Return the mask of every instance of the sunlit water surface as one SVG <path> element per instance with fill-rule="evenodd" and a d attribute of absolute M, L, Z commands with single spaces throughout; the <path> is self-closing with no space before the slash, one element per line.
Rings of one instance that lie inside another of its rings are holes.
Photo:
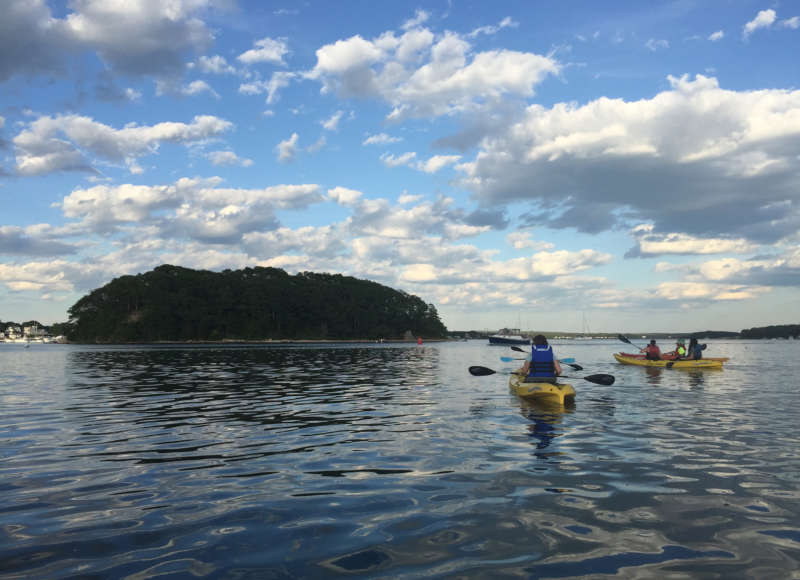
<path fill-rule="evenodd" d="M 0 578 L 142 578 L 161 577 L 270 578 L 353 576 L 382 578 L 451 577 L 562 578 L 585 575 L 631 578 L 800 578 L 800 438 L 798 432 L 800 341 L 710 341 L 706 356 L 730 356 L 724 370 L 696 372 L 620 366 L 611 353 L 633 348 L 615 341 L 593 340 L 555 343 L 558 356 L 575 358 L 585 369 L 570 376 L 611 372 L 618 380 L 610 387 L 576 379 L 577 403 L 568 409 L 532 405 L 510 395 L 505 374 L 472 378 L 466 367 L 480 364 L 506 373 L 517 366 L 499 359 L 516 353 L 478 341 L 416 345 L 361 345 L 177 347 L 0 346 Z"/>

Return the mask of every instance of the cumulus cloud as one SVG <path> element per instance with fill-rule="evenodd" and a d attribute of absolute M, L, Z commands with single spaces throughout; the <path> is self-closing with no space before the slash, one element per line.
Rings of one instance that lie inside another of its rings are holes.
<path fill-rule="evenodd" d="M 217 99 L 221 96 L 206 82 L 202 80 L 196 80 L 184 85 L 181 89 L 181 93 L 186 96 L 193 96 L 204 93 L 207 93 Z"/>
<path fill-rule="evenodd" d="M 776 12 L 771 9 L 759 11 L 755 18 L 744 25 L 743 30 L 743 37 L 747 39 L 757 30 L 771 27 L 774 23 L 776 19 Z"/>
<path fill-rule="evenodd" d="M 15 226 L 0 226 L 0 255 L 13 256 L 57 256 L 77 253 L 77 247 L 59 240 L 58 232 L 54 232 L 50 226 L 43 224 L 23 228 Z"/>
<path fill-rule="evenodd" d="M 197 16 L 201 10 L 212 4 L 211 0 L 178 0 L 168 3 L 134 0 L 121 3 L 108 2 L 104 0 L 78 0 L 71 4 L 75 10 L 68 14 L 64 24 L 72 39 L 81 46 L 92 49 L 110 66 L 120 73 L 134 75 L 173 75 L 183 70 L 186 53 L 199 52 L 209 46 L 213 39 L 212 33 Z"/>
<path fill-rule="evenodd" d="M 716 238 L 703 238 L 677 233 L 659 234 L 653 233 L 653 226 L 649 224 L 643 224 L 634 228 L 631 232 L 636 241 L 636 246 L 627 252 L 625 257 L 650 257 L 670 254 L 675 255 L 693 255 L 734 253 L 743 254 L 757 251 L 758 245 L 750 242 L 743 238 L 732 238 L 728 237 Z"/>
<path fill-rule="evenodd" d="M 236 58 L 241 62 L 250 65 L 264 62 L 279 65 L 285 65 L 283 57 L 289 53 L 289 50 L 285 39 L 274 39 L 266 37 L 254 43 L 254 48 L 243 53 Z"/>
<path fill-rule="evenodd" d="M 203 73 L 210 74 L 216 74 L 220 75 L 227 74 L 234 74 L 238 71 L 231 65 L 230 65 L 224 57 L 219 55 L 214 55 L 212 56 L 201 56 L 196 63 L 192 63 L 190 68 L 195 68 Z"/>
<path fill-rule="evenodd" d="M 418 162 L 417 168 L 422 171 L 430 174 L 435 173 L 446 166 L 455 164 L 461 159 L 461 155 L 436 155 L 423 162 L 423 161 Z"/>
<path fill-rule="evenodd" d="M 136 159 L 155 152 L 161 142 L 188 144 L 215 137 L 232 128 L 231 122 L 212 116 L 195 116 L 191 123 L 165 122 L 150 126 L 128 125 L 120 130 L 97 122 L 88 117 L 76 115 L 63 115 L 52 117 L 43 116 L 32 122 L 14 138 L 17 172 L 23 175 L 39 175 L 59 171 L 74 170 L 91 171 L 97 162 L 125 162 L 131 170 L 137 170 Z"/>
<path fill-rule="evenodd" d="M 345 97 L 377 98 L 386 101 L 393 109 L 386 118 L 397 120 L 407 117 L 439 116 L 474 110 L 486 102 L 505 95 L 528 97 L 535 95 L 534 88 L 548 76 L 558 74 L 561 67 L 552 57 L 510 50 L 493 50 L 472 54 L 470 43 L 457 33 L 447 32 L 438 41 L 428 29 L 414 27 L 400 36 L 388 31 L 372 41 L 356 36 L 324 46 L 317 50 L 317 64 L 305 75 L 322 83 L 323 92 L 336 92 Z"/>
<path fill-rule="evenodd" d="M 719 30 L 709 35 L 708 40 L 715 42 L 722 40 L 725 36 L 723 31 Z"/>
<path fill-rule="evenodd" d="M 796 29 L 800 28 L 800 16 L 796 16 L 780 21 L 780 26 L 792 29 Z"/>
<path fill-rule="evenodd" d="M 529 106 L 523 118 L 495 137 L 485 139 L 475 159 L 455 166 L 463 173 L 462 185 L 473 190 L 486 207 L 520 201 L 529 203 L 527 224 L 572 227 L 591 234 L 626 224 L 653 221 L 655 234 L 679 233 L 702 238 L 739 238 L 758 243 L 771 243 L 794 234 L 800 225 L 800 172 L 795 158 L 800 136 L 800 90 L 727 91 L 720 88 L 716 80 L 698 75 L 695 79 L 670 77 L 671 90 L 637 101 L 601 98 L 582 105 L 564 103 L 548 108 L 538 105 Z"/>
<path fill-rule="evenodd" d="M 221 188 L 219 179 L 204 180 L 183 178 L 170 185 L 150 186 L 126 184 L 116 186 L 102 185 L 72 191 L 59 205 L 65 217 L 75 221 L 87 231 L 99 234 L 118 232 L 127 227 L 154 228 L 150 236 L 156 239 L 189 239 L 211 243 L 231 243 L 241 240 L 243 234 L 278 227 L 273 213 L 279 209 L 302 209 L 324 200 L 318 186 L 313 184 L 272 186 L 260 189 Z"/>

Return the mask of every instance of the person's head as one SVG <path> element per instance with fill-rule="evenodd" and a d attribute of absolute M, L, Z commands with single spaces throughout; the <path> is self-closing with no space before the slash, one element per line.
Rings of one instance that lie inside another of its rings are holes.
<path fill-rule="evenodd" d="M 547 346 L 548 344 L 546 337 L 544 335 L 538 334 L 540 335 L 535 335 L 533 339 L 533 342 L 535 346 Z"/>
<path fill-rule="evenodd" d="M 650 341 L 650 345 L 656 345 L 656 341 L 655 339 L 651 339 Z"/>
<path fill-rule="evenodd" d="M 677 344 L 682 346 L 683 345 L 685 344 L 684 338 L 683 340 L 682 338 L 677 340 Z"/>
<path fill-rule="evenodd" d="M 695 345 L 696 345 L 698 341 L 697 340 L 695 337 L 691 337 L 689 342 L 690 346 Z"/>

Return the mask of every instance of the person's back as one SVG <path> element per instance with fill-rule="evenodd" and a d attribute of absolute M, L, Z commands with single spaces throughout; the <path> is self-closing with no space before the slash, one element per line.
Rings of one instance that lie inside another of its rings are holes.
<path fill-rule="evenodd" d="M 661 356 L 660 349 L 656 344 L 655 340 L 651 340 L 649 345 L 645 349 L 645 358 L 648 360 L 661 360 Z"/>
<path fill-rule="evenodd" d="M 531 354 L 531 360 L 526 364 L 527 368 L 527 375 L 524 382 L 542 382 L 557 383 L 556 377 L 561 371 L 560 367 L 553 354 L 552 347 L 549 346 L 546 339 L 543 335 L 538 335 L 534 337 Z"/>

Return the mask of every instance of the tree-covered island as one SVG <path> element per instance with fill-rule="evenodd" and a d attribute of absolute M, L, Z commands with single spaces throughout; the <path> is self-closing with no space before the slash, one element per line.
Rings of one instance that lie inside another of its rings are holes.
<path fill-rule="evenodd" d="M 322 340 L 397 339 L 408 337 L 445 338 L 447 332 L 434 305 L 426 303 L 418 297 L 374 282 L 335 274 L 303 272 L 293 276 L 278 268 L 260 267 L 215 272 L 163 265 L 147 273 L 119 277 L 78 300 L 68 311 L 67 337 L 73 342 L 126 342 L 256 340 Z"/>

